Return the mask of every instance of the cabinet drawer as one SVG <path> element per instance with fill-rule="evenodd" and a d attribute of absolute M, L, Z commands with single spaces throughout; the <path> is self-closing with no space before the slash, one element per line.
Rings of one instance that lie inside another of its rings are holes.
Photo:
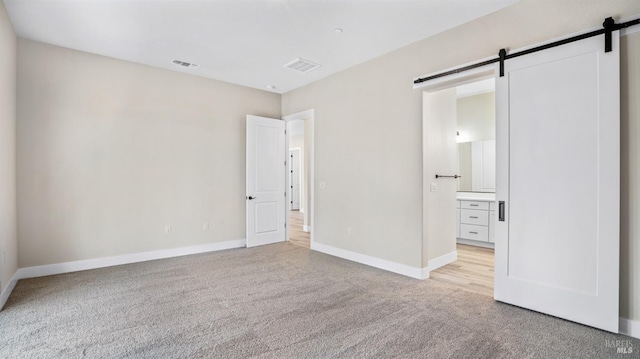
<path fill-rule="evenodd" d="M 468 224 L 488 226 L 489 222 L 489 211 L 480 210 L 466 209 L 461 209 L 460 220 L 462 224 Z"/>
<path fill-rule="evenodd" d="M 488 210 L 489 208 L 489 202 L 479 201 L 461 201 L 461 208 L 464 209 L 475 209 Z"/>
<path fill-rule="evenodd" d="M 460 238 L 472 240 L 483 241 L 488 241 L 488 226 L 482 226 L 466 224 L 460 224 Z"/>

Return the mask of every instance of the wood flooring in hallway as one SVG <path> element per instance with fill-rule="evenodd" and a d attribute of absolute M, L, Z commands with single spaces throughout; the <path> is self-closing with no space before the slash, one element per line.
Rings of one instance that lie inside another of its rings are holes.
<path fill-rule="evenodd" d="M 304 214 L 299 211 L 289 211 L 289 241 L 293 244 L 295 244 L 303 247 L 310 248 L 310 233 L 303 231 L 304 218 Z"/>

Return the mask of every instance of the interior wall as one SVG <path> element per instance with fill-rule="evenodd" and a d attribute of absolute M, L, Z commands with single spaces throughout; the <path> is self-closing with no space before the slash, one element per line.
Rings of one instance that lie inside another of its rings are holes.
<path fill-rule="evenodd" d="M 316 179 L 314 241 L 375 257 L 416 267 L 422 266 L 422 200 L 422 91 L 412 89 L 411 80 L 422 75 L 496 55 L 501 47 L 515 49 L 600 26 L 606 17 L 622 18 L 640 15 L 640 3 L 636 0 L 585 0 L 553 1 L 523 0 L 507 8 L 374 59 L 285 94 L 282 98 L 283 114 L 291 114 L 311 108 L 315 108 L 315 175 Z M 625 102 L 627 128 L 635 131 L 635 137 L 629 137 L 623 150 L 623 198 L 629 198 L 622 209 L 623 217 L 630 218 L 623 225 L 622 247 L 630 251 L 623 256 L 621 271 L 623 280 L 621 316 L 640 321 L 640 289 L 636 283 L 640 256 L 640 233 L 635 223 L 638 216 L 638 178 L 637 135 L 638 109 L 633 99 L 640 98 L 637 73 L 640 69 L 640 55 L 637 50 L 640 39 L 634 34 L 625 40 L 627 51 L 622 76 L 633 75 L 622 92 L 629 100 Z M 349 237 L 345 229 L 350 226 L 355 229 Z M 321 182 L 326 182 L 326 189 L 319 188 Z"/>
<path fill-rule="evenodd" d="M 457 129 L 459 133 L 457 140 L 459 142 L 468 142 L 484 140 L 495 139 L 495 92 L 490 92 L 482 94 L 460 98 L 457 99 Z"/>
<path fill-rule="evenodd" d="M 44 44 L 22 39 L 18 43 L 18 197 L 19 267 L 25 267 L 187 246 L 245 238 L 245 142 L 246 114 L 281 118 L 281 95 Z M 172 234 L 165 234 L 165 226 L 172 226 Z M 209 230 L 203 230 L 204 221 L 209 224 Z"/>
<path fill-rule="evenodd" d="M 449 178 L 436 179 L 435 174 L 450 175 L 457 173 L 457 145 L 456 141 L 457 109 L 456 88 L 452 88 L 429 93 L 423 92 L 423 237 L 423 255 L 422 262 L 428 264 L 430 260 L 449 254 L 456 251 L 456 228 L 457 180 Z M 435 190 L 431 187 L 435 185 Z"/>
<path fill-rule="evenodd" d="M 0 293 L 6 289 L 17 268 L 17 240 L 16 217 L 16 71 L 17 41 L 4 5 L 0 1 L 0 55 L 0 104 Z"/>

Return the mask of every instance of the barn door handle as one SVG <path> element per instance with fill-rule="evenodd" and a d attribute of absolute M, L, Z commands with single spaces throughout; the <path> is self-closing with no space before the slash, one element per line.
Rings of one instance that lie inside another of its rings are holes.
<path fill-rule="evenodd" d="M 505 221 L 505 202 L 503 201 L 499 201 L 499 207 L 498 211 L 499 221 Z"/>
<path fill-rule="evenodd" d="M 256 197 L 248 196 L 247 195 L 246 199 L 251 200 L 256 199 Z"/>

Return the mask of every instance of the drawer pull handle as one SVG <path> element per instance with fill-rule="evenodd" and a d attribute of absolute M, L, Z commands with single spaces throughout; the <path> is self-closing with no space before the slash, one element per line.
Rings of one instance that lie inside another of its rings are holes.
<path fill-rule="evenodd" d="M 478 232 L 471 231 L 468 233 L 475 234 L 476 234 L 477 236 Z"/>
<path fill-rule="evenodd" d="M 476 216 L 470 216 L 470 218 L 474 219 L 478 219 L 478 217 Z"/>
<path fill-rule="evenodd" d="M 478 204 L 470 204 L 470 206 L 474 207 L 478 207 Z"/>

